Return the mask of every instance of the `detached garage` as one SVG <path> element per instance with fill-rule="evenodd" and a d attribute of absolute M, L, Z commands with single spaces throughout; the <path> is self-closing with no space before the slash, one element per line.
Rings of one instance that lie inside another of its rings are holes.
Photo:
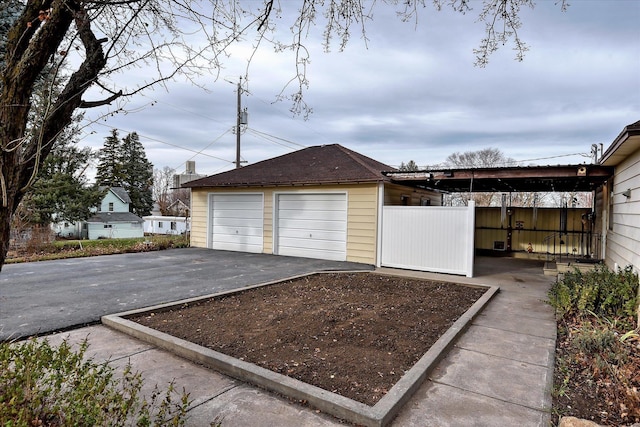
<path fill-rule="evenodd" d="M 395 169 L 339 145 L 338 144 L 312 147 L 236 169 L 185 183 L 183 187 L 191 188 L 192 218 L 191 245 L 195 247 L 315 258 L 376 264 L 381 223 L 382 205 L 438 206 L 442 203 L 440 193 L 392 183 L 382 172 Z"/>

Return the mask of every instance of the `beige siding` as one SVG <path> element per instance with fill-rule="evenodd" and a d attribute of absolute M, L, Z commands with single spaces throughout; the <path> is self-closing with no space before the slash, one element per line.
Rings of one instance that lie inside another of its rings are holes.
<path fill-rule="evenodd" d="M 207 241 L 208 195 L 213 192 L 229 192 L 233 193 L 248 192 L 254 193 L 259 192 L 264 193 L 264 222 L 263 253 L 273 253 L 273 209 L 274 193 L 282 192 L 291 193 L 320 192 L 346 192 L 348 203 L 347 238 L 347 261 L 375 264 L 376 256 L 377 210 L 377 184 L 318 186 L 290 187 L 272 187 L 237 189 L 220 189 L 216 188 L 194 189 L 192 193 L 192 207 L 193 213 L 192 222 L 191 245 L 197 247 L 207 247 Z"/>
<path fill-rule="evenodd" d="M 607 232 L 606 243 L 606 263 L 612 268 L 616 265 L 622 268 L 632 264 L 637 272 L 640 267 L 640 151 L 636 151 L 616 167 L 613 180 L 612 197 L 613 195 L 610 223 L 610 228 Z M 628 190 L 632 191 L 630 197 L 626 197 L 622 193 Z"/>
<path fill-rule="evenodd" d="M 191 246 L 204 248 L 207 247 L 207 238 L 208 200 L 208 191 L 204 191 L 199 189 L 193 189 L 191 192 L 191 212 L 192 220 L 190 238 L 190 242 Z"/>
<path fill-rule="evenodd" d="M 512 209 L 512 251 L 527 251 L 531 242 L 532 252 L 546 254 L 547 250 L 554 252 L 552 238 L 548 248 L 544 238 L 560 231 L 560 209 L 554 208 L 537 208 L 537 219 L 534 224 L 534 213 L 533 208 L 521 208 L 517 207 Z M 475 243 L 476 249 L 487 250 L 494 250 L 494 242 L 504 242 L 506 247 L 509 218 L 505 217 L 504 224 L 501 220 L 501 209 L 497 207 L 478 207 L 476 211 L 476 232 Z M 591 209 L 568 209 L 567 224 L 568 235 L 563 237 L 562 253 L 573 255 L 575 247 L 575 255 L 585 255 L 589 248 L 583 247 L 586 243 L 586 235 L 582 233 L 583 229 L 582 218 L 583 214 L 588 214 Z M 555 253 L 560 253 L 560 238 L 559 235 L 556 239 Z M 518 223 L 522 225 L 518 230 Z M 596 248 L 591 248 L 592 253 Z"/>
<path fill-rule="evenodd" d="M 375 264 L 376 260 L 376 252 L 378 209 L 378 185 L 374 183 L 355 186 L 351 186 L 348 195 L 348 217 L 347 240 L 347 260 L 350 261 L 371 264 Z"/>
<path fill-rule="evenodd" d="M 408 187 L 392 184 L 385 184 L 384 199 L 384 205 L 389 206 L 402 205 L 415 206 L 419 206 L 423 205 L 422 201 L 428 199 L 431 206 L 440 206 L 442 198 L 440 193 L 416 188 Z"/>

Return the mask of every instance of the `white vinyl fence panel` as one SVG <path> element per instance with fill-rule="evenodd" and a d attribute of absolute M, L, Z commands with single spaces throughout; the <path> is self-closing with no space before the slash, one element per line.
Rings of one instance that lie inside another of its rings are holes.
<path fill-rule="evenodd" d="M 381 266 L 461 275 L 473 276 L 475 211 L 475 204 L 471 201 L 467 207 L 396 206 L 384 206 L 382 222 Z"/>

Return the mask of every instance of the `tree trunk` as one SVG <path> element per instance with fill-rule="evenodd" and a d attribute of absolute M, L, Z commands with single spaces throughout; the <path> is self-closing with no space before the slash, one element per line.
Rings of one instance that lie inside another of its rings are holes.
<path fill-rule="evenodd" d="M 9 250 L 9 242 L 11 235 L 11 218 L 22 198 L 16 191 L 18 189 L 15 183 L 15 168 L 6 162 L 7 158 L 10 158 L 9 153 L 3 153 L 2 159 L 0 159 L 2 178 L 1 184 L 3 197 L 0 197 L 0 272 L 7 257 L 7 253 Z"/>
<path fill-rule="evenodd" d="M 2 207 L 0 210 L 0 241 L 2 244 L 0 248 L 0 271 L 2 270 L 2 266 L 4 265 L 9 247 L 10 235 L 10 230 L 11 216 L 6 208 Z"/>
<path fill-rule="evenodd" d="M 82 105 L 81 97 L 96 80 L 99 73 L 107 63 L 100 42 L 91 30 L 91 21 L 81 2 L 73 0 L 29 0 L 23 12 L 7 35 L 7 52 L 13 52 L 7 58 L 1 79 L 0 104 L 0 222 L 0 271 L 8 253 L 11 218 L 21 200 L 37 174 L 59 133 L 72 122 L 73 112 Z M 28 116 L 31 96 L 36 81 L 58 49 L 73 20 L 85 50 L 85 60 L 71 76 L 65 87 L 53 102 L 48 114 L 40 118 L 39 128 L 27 135 Z M 46 25 L 39 25 L 38 16 L 49 8 L 53 11 L 47 19 Z"/>

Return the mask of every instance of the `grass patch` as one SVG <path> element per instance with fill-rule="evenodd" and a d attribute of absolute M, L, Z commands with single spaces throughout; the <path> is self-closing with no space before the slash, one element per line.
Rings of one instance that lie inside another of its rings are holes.
<path fill-rule="evenodd" d="M 36 251 L 9 252 L 6 264 L 14 263 L 40 261 L 94 256 L 125 253 L 154 251 L 175 248 L 184 248 L 189 246 L 189 238 L 184 235 L 158 235 L 136 238 L 85 240 L 60 240 L 41 246 Z"/>

